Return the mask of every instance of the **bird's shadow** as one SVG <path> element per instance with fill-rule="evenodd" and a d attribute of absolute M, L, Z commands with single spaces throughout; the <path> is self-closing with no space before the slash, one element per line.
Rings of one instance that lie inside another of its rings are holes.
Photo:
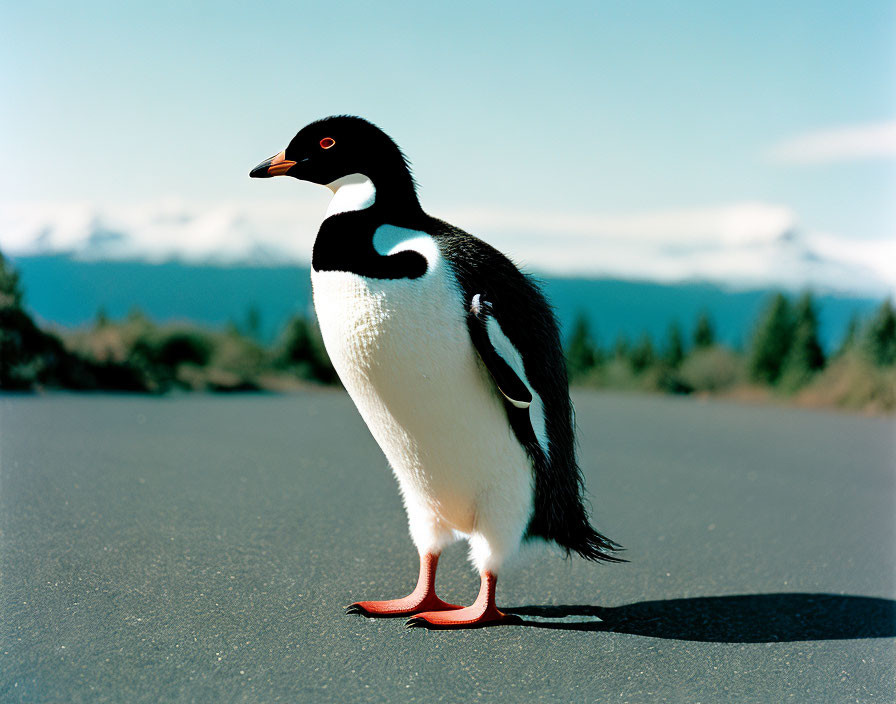
<path fill-rule="evenodd" d="M 503 609 L 506 613 L 515 615 L 517 625 L 549 629 L 614 632 L 669 639 L 709 642 L 752 643 L 896 637 L 896 601 L 882 598 L 818 593 L 772 593 L 760 594 L 682 598 L 641 602 L 613 607 L 582 605 L 547 606 L 524 606 Z"/>

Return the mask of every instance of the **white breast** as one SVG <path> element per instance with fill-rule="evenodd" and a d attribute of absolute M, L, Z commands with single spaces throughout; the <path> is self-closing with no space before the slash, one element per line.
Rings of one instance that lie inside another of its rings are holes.
<path fill-rule="evenodd" d="M 525 521 L 531 506 L 532 476 L 529 459 L 513 435 L 504 410 L 469 339 L 461 297 L 453 272 L 441 257 L 434 241 L 426 233 L 385 225 L 375 233 L 374 246 L 383 255 L 413 249 L 427 258 L 428 272 L 417 279 L 368 279 L 348 272 L 312 271 L 314 300 L 323 338 L 335 369 L 394 470 L 407 503 L 422 502 L 452 528 L 465 534 L 474 531 L 479 497 L 503 492 L 501 501 L 519 507 L 524 514 L 513 519 Z"/>

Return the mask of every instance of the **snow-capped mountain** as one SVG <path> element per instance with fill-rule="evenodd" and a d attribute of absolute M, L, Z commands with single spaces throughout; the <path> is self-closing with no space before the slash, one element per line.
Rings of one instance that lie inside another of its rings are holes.
<path fill-rule="evenodd" d="M 493 243 L 531 271 L 553 274 L 645 280 L 669 283 L 700 280 L 740 287 L 778 286 L 793 289 L 809 286 L 822 290 L 878 295 L 896 291 L 896 240 L 859 240 L 801 229 L 793 212 L 786 207 L 759 203 L 743 203 L 710 208 L 630 215 L 573 214 L 532 211 L 437 208 L 434 212 Z M 0 204 L 0 250 L 14 256 L 65 254 L 83 260 L 176 261 L 222 265 L 307 263 L 325 199 L 268 203 L 185 204 L 174 201 L 107 207 L 78 203 L 28 204 Z"/>

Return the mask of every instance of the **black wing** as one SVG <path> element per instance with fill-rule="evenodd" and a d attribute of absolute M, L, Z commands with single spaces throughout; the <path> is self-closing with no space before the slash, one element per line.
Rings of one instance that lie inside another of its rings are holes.
<path fill-rule="evenodd" d="M 502 395 L 515 407 L 523 409 L 528 408 L 532 401 L 532 394 L 525 383 L 496 349 L 488 334 L 488 322 L 493 316 L 493 306 L 478 293 L 471 300 L 467 320 L 470 337 L 478 353 Z"/>
<path fill-rule="evenodd" d="M 429 219 L 424 230 L 434 233 L 441 251 L 453 269 L 462 292 L 470 334 L 477 351 L 506 400 L 504 407 L 512 430 L 532 460 L 534 477 L 534 506 L 525 537 L 549 540 L 588 559 L 613 562 L 623 561 L 613 553 L 620 547 L 590 526 L 584 503 L 583 478 L 576 459 L 572 408 L 569 396 L 566 368 L 558 327 L 553 311 L 534 280 L 525 275 L 506 257 L 488 244 L 442 221 Z M 488 323 L 491 318 L 500 323 L 501 331 L 526 366 L 520 371 L 527 383 L 497 351 L 488 336 Z M 535 434 L 531 417 L 533 394 L 538 394 L 546 423 L 547 447 L 542 446 Z M 493 305 L 483 305 L 483 298 Z"/>

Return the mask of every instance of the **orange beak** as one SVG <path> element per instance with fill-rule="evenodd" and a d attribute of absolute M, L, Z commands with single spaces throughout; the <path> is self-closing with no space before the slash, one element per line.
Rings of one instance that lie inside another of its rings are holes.
<path fill-rule="evenodd" d="M 286 174 L 289 170 L 297 162 L 285 159 L 285 150 L 257 165 L 248 175 L 252 178 L 266 178 Z"/>

